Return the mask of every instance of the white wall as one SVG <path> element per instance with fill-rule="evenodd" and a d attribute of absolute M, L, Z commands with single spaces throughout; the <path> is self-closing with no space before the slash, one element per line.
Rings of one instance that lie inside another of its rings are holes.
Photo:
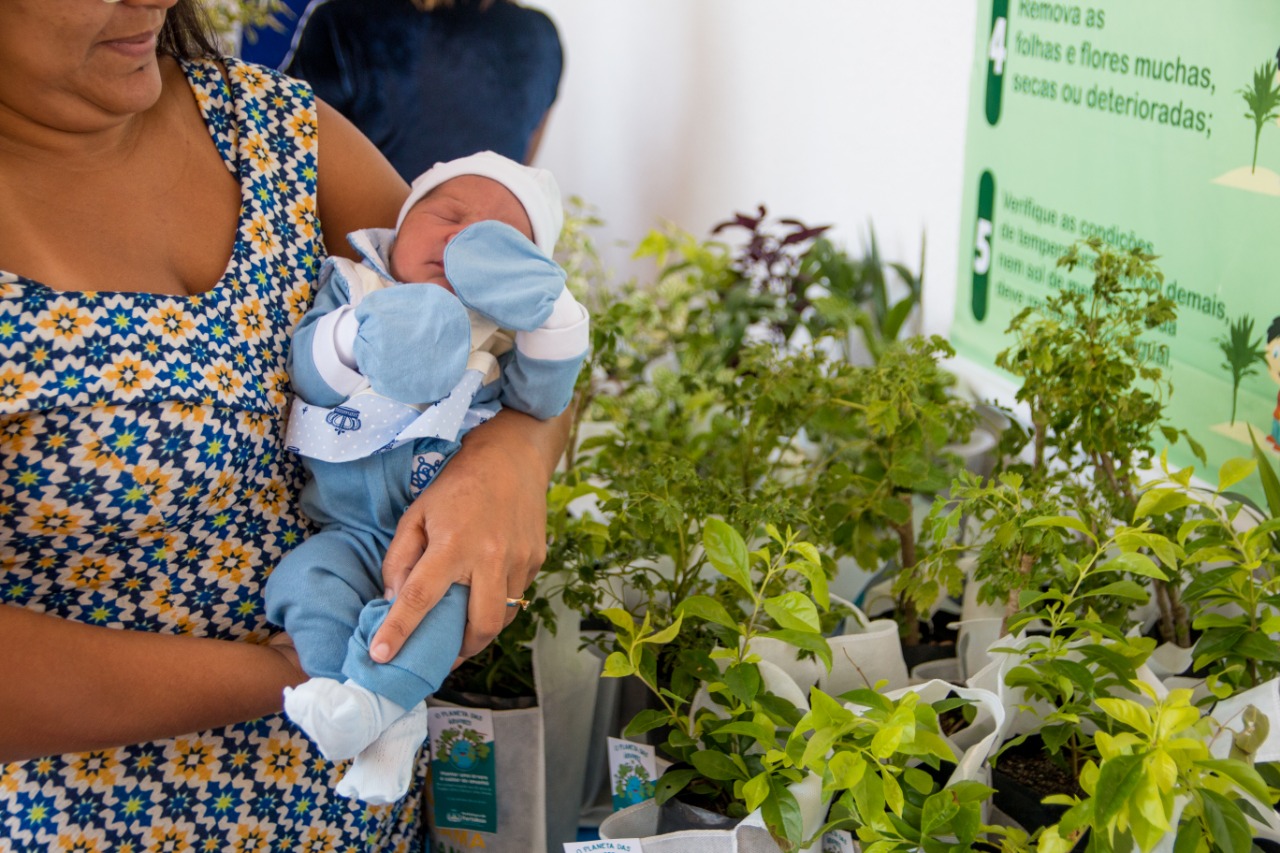
<path fill-rule="evenodd" d="M 861 248 L 868 222 L 874 224 L 884 256 L 917 267 L 922 232 L 927 233 L 925 330 L 945 332 L 953 306 L 966 111 L 975 17 L 974 0 L 528 0 L 556 20 L 565 48 L 567 68 L 537 163 L 555 171 L 566 194 L 578 194 L 597 207 L 608 223 L 600 242 L 622 241 L 626 247 L 603 246 L 612 265 L 626 275 L 643 269 L 626 258 L 646 231 L 667 219 L 702 238 L 716 222 L 765 203 L 772 215 L 794 217 L 811 224 L 834 224 L 830 237 L 854 251 Z"/>

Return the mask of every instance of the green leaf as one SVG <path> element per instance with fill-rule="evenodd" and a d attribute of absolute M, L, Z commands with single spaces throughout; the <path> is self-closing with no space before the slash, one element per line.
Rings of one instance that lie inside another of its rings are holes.
<path fill-rule="evenodd" d="M 787 569 L 796 571 L 806 578 L 809 583 L 813 598 L 824 610 L 830 606 L 830 598 L 828 588 L 828 581 L 822 567 L 820 558 L 811 560 L 806 555 L 806 559 L 794 561 L 786 565 Z M 807 546 L 816 557 L 818 551 L 809 543 L 798 543 L 796 547 L 798 551 L 803 546 Z"/>
<path fill-rule="evenodd" d="M 1272 517 L 1280 517 L 1280 478 L 1273 467 L 1268 454 L 1265 454 L 1250 430 L 1250 436 L 1254 451 L 1254 456 L 1258 463 L 1258 471 L 1263 487 L 1264 492 Z"/>
<path fill-rule="evenodd" d="M 832 778 L 835 790 L 853 790 L 863 777 L 867 767 L 865 759 L 860 755 L 851 751 L 843 750 L 836 752 L 828 763 L 827 769 Z"/>
<path fill-rule="evenodd" d="M 1270 798 L 1265 781 L 1252 765 L 1243 761 L 1231 759 L 1203 759 L 1195 762 L 1196 765 L 1213 771 L 1232 780 L 1237 786 L 1261 802 L 1268 802 Z"/>
<path fill-rule="evenodd" d="M 1142 756 L 1134 755 L 1120 755 L 1101 763 L 1096 790 L 1106 792 L 1106 797 L 1098 802 L 1096 817 L 1097 822 L 1104 825 L 1110 823 L 1118 814 L 1138 788 L 1144 777 Z"/>
<path fill-rule="evenodd" d="M 729 613 L 722 603 L 706 595 L 694 595 L 680 602 L 675 611 L 676 615 L 684 616 L 691 615 L 728 628 L 740 631 L 741 626 Z"/>
<path fill-rule="evenodd" d="M 959 811 L 960 807 L 955 797 L 951 791 L 945 789 L 925 799 L 923 807 L 921 821 L 921 833 L 928 837 L 945 826 Z"/>
<path fill-rule="evenodd" d="M 1198 849 L 1201 838 L 1201 831 L 1199 821 L 1193 820 L 1180 821 L 1176 836 L 1173 853 L 1194 853 Z"/>
<path fill-rule="evenodd" d="M 698 776 L 698 771 L 687 768 L 669 770 L 663 774 L 655 785 L 655 802 L 660 805 L 684 789 L 688 783 Z"/>
<path fill-rule="evenodd" d="M 1155 562 L 1145 555 L 1137 552 L 1128 552 L 1117 555 L 1106 562 L 1102 568 L 1114 571 L 1120 571 L 1161 580 L 1167 580 L 1168 578 Z"/>
<path fill-rule="evenodd" d="M 634 737 L 656 729 L 671 722 L 670 716 L 664 711 L 656 709 L 642 709 L 627 725 L 623 733 L 624 737 Z"/>
<path fill-rule="evenodd" d="M 743 787 L 743 795 L 745 807 L 749 812 L 757 809 L 768 795 L 770 791 L 767 772 L 761 772 L 745 783 Z"/>
<path fill-rule="evenodd" d="M 788 788 L 785 780 L 776 776 L 770 776 L 769 783 L 773 794 L 761 804 L 761 813 L 768 827 L 778 835 L 797 845 L 803 840 L 803 820 L 799 804 L 794 795 Z"/>
<path fill-rule="evenodd" d="M 1201 787 L 1203 814 L 1214 844 L 1225 853 L 1249 853 L 1252 845 L 1252 834 L 1245 816 L 1236 803 L 1215 791 Z"/>
<path fill-rule="evenodd" d="M 703 750 L 692 754 L 690 762 L 705 778 L 720 781 L 746 780 L 746 776 L 730 757 L 722 753 L 708 750 Z"/>
<path fill-rule="evenodd" d="M 776 736 L 775 732 L 770 730 L 766 725 L 745 720 L 738 720 L 719 727 L 715 729 L 715 735 L 721 735 L 732 734 L 746 736 L 758 743 L 765 743 L 773 741 Z"/>
<path fill-rule="evenodd" d="M 1110 583 L 1096 589 L 1078 594 L 1077 598 L 1081 599 L 1098 596 L 1106 596 L 1134 601 L 1145 602 L 1149 596 L 1147 591 L 1142 585 L 1130 580 L 1123 580 Z"/>
<path fill-rule="evenodd" d="M 720 519 L 712 518 L 707 520 L 703 533 L 703 543 L 709 560 L 718 571 L 738 585 L 750 596 L 754 596 L 749 570 L 747 547 L 741 535 L 729 525 Z"/>
<path fill-rule="evenodd" d="M 900 785 L 892 774 L 885 772 L 882 777 L 885 801 L 887 805 L 894 814 L 901 815 L 905 804 L 905 798 Z"/>
<path fill-rule="evenodd" d="M 764 600 L 765 610 L 781 628 L 796 631 L 820 632 L 821 628 L 817 608 L 812 599 L 797 591 L 792 591 Z"/>
<path fill-rule="evenodd" d="M 683 617 L 677 616 L 676 621 L 671 625 L 661 631 L 646 637 L 640 638 L 642 643 L 657 645 L 661 645 L 671 641 L 679 632 Z"/>
<path fill-rule="evenodd" d="M 1221 492 L 1242 481 L 1252 474 L 1258 467 L 1258 460 L 1240 458 L 1236 457 L 1226 460 L 1219 469 L 1218 491 Z"/>
<path fill-rule="evenodd" d="M 727 668 L 724 674 L 724 680 L 730 691 L 743 705 L 751 705 L 761 688 L 761 679 L 757 665 L 751 664 L 734 664 Z"/>
<path fill-rule="evenodd" d="M 800 649 L 813 652 L 823 661 L 828 671 L 832 665 L 832 653 L 830 647 L 825 638 L 820 634 L 784 629 L 767 632 L 760 636 L 779 640 Z"/>
<path fill-rule="evenodd" d="M 1101 697 L 1095 700 L 1098 706 L 1109 716 L 1148 737 L 1152 737 L 1152 724 L 1151 717 L 1140 704 L 1131 700 L 1117 698 Z"/>
<path fill-rule="evenodd" d="M 1138 520 L 1151 516 L 1161 516 L 1191 504 L 1192 500 L 1182 489 L 1166 488 L 1154 488 L 1146 491 L 1141 495 L 1134 513 L 1135 524 Z"/>
<path fill-rule="evenodd" d="M 599 614 L 607 619 L 618 628 L 629 635 L 635 634 L 635 623 L 631 614 L 626 610 L 619 608 L 607 608 L 599 611 Z"/>
<path fill-rule="evenodd" d="M 1096 541 L 1096 537 L 1080 519 L 1069 516 L 1042 516 L 1025 521 L 1023 527 L 1049 527 L 1071 529 L 1083 534 L 1092 541 Z"/>
<path fill-rule="evenodd" d="M 634 674 L 636 670 L 626 655 L 620 652 L 613 652 L 607 658 L 604 665 L 602 674 L 606 677 L 626 677 Z"/>

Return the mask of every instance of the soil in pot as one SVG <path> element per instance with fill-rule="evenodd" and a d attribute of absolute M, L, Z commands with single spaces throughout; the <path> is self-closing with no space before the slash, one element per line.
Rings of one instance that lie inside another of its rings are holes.
<path fill-rule="evenodd" d="M 1066 810 L 1066 806 L 1045 804 L 1040 801 L 1045 797 L 1054 794 L 1084 795 L 1070 769 L 1057 761 L 1045 749 L 1040 738 L 1033 737 L 999 754 L 992 768 L 993 805 L 1024 827 L 1029 832 L 1056 823 Z"/>
<path fill-rule="evenodd" d="M 902 651 L 908 670 L 921 663 L 934 660 L 956 656 L 956 642 L 957 630 L 948 626 L 958 618 L 955 614 L 939 611 L 929 619 L 920 621 L 920 642 L 916 645 L 903 645 Z"/>

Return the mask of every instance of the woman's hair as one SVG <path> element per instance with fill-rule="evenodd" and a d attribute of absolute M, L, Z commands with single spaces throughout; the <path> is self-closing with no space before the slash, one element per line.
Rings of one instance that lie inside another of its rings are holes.
<path fill-rule="evenodd" d="M 495 0 L 411 0 L 412 3 L 422 11 L 431 12 L 473 4 L 478 6 L 483 11 L 492 5 Z"/>
<path fill-rule="evenodd" d="M 180 59 L 192 59 L 219 55 L 213 29 L 207 13 L 200 0 L 178 0 L 175 6 L 168 10 L 164 23 L 158 37 L 158 52 Z"/>

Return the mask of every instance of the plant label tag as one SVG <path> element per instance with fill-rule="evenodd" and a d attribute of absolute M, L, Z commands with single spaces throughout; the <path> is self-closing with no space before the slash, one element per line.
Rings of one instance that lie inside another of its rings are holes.
<path fill-rule="evenodd" d="M 497 831 L 497 805 L 493 723 L 491 710 L 447 707 L 429 707 L 429 727 L 431 750 L 431 779 L 434 821 L 437 828 L 473 830 L 492 833 Z"/>
<path fill-rule="evenodd" d="M 843 830 L 833 830 L 824 834 L 821 847 L 822 853 L 858 853 L 859 847 L 855 843 L 850 832 Z"/>
<path fill-rule="evenodd" d="M 642 853 L 642 847 L 639 839 L 632 838 L 571 842 L 563 843 L 564 853 Z"/>
<path fill-rule="evenodd" d="M 654 787 L 656 776 L 654 747 L 616 738 L 608 737 L 608 747 L 612 800 L 614 811 L 651 799 L 654 795 Z"/>

